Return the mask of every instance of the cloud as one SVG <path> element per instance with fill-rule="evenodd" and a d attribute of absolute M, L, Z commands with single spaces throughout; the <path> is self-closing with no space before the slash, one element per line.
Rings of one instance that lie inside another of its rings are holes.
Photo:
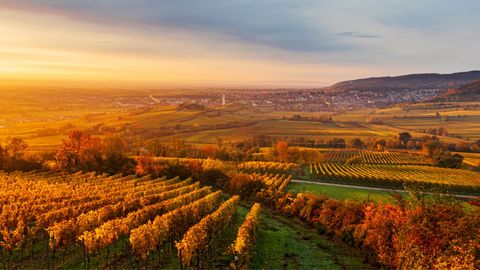
<path fill-rule="evenodd" d="M 360 12 L 365 12 L 373 20 L 384 25 L 399 28 L 407 28 L 425 32 L 434 31 L 436 32 L 441 31 L 447 32 L 455 29 L 467 27 L 467 28 L 474 27 L 478 29 L 477 25 L 480 23 L 478 15 L 478 10 L 480 10 L 480 1 L 476 0 L 460 0 L 456 1 L 444 0 L 424 0 L 420 1 L 414 0 L 395 1 L 373 0 L 365 1 L 364 5 L 359 6 Z"/>
<path fill-rule="evenodd" d="M 356 38 L 381 38 L 381 36 L 380 35 L 368 34 L 356 32 L 349 31 L 347 32 L 342 32 L 336 33 L 337 35 L 345 37 Z"/>
<path fill-rule="evenodd" d="M 156 1 L 150 0 L 134 1 L 130 0 L 76 1 L 58 1 L 32 0 L 16 2 L 16 6 L 54 13 L 76 19 L 91 20 L 100 20 L 115 25 L 127 22 L 188 31 L 195 31 L 215 33 L 225 35 L 237 39 L 241 42 L 257 44 L 295 52 L 326 52 L 351 50 L 353 45 L 340 39 L 325 25 L 319 22 L 319 18 L 313 18 L 308 12 L 316 8 L 315 1 L 277 1 L 271 0 L 257 1 L 251 0 L 229 1 L 210 0 L 206 1 L 186 0 L 179 1 L 175 0 Z"/>
<path fill-rule="evenodd" d="M 480 17 L 476 14 L 480 7 L 480 0 L 423 0 L 386 1 L 382 0 L 214 0 L 88 0 L 76 1 L 54 0 L 0 0 L 0 16 L 2 11 L 22 13 L 24 17 L 13 19 L 10 25 L 4 15 L 0 29 L 4 32 L 1 44 L 7 55 L 18 49 L 42 49 L 54 52 L 91 53 L 93 63 L 97 55 L 108 57 L 116 56 L 118 67 L 124 67 L 121 60 L 126 57 L 137 67 L 147 70 L 162 60 L 166 70 L 156 70 L 152 77 L 162 72 L 169 76 L 202 78 L 206 80 L 220 78 L 222 72 L 231 72 L 223 77 L 230 78 L 238 77 L 244 82 L 255 74 L 255 80 L 330 81 L 355 77 L 417 72 L 439 72 L 443 73 L 478 68 L 480 33 Z M 87 57 L 72 57 L 72 61 L 85 62 Z M 199 75 L 207 66 L 211 69 L 211 73 Z M 238 76 L 240 70 L 246 72 L 245 77 Z M 104 67 L 107 71 L 111 62 L 106 62 Z M 296 70 L 287 70 L 294 65 Z M 179 65 L 175 70 L 171 65 Z"/>

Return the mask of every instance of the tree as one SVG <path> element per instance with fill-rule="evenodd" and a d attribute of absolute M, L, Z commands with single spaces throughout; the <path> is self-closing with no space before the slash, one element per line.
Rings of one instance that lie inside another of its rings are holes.
<path fill-rule="evenodd" d="M 349 148 L 353 148 L 358 149 L 363 148 L 365 144 L 364 144 L 362 140 L 358 138 L 352 138 L 354 139 L 349 139 L 347 143 L 347 147 Z"/>
<path fill-rule="evenodd" d="M 375 150 L 379 152 L 384 152 L 385 150 L 385 146 L 381 144 L 377 144 L 376 147 L 376 149 Z"/>
<path fill-rule="evenodd" d="M 438 151 L 438 153 L 434 153 L 433 158 L 434 161 L 437 166 L 449 168 L 461 168 L 461 167 L 463 163 L 463 156 L 462 156 L 458 154 L 451 155 L 453 154 L 443 151 Z"/>
<path fill-rule="evenodd" d="M 28 147 L 28 144 L 21 138 L 18 137 L 15 137 L 7 139 L 7 142 L 5 148 L 6 153 L 13 159 L 18 159 L 22 157 Z"/>
<path fill-rule="evenodd" d="M 161 166 L 157 163 L 151 155 L 142 155 L 137 158 L 136 173 L 140 175 L 143 175 L 154 174 L 161 170 Z"/>
<path fill-rule="evenodd" d="M 126 174 L 134 173 L 136 165 L 136 161 L 133 159 L 125 155 L 120 152 L 111 151 L 107 153 L 107 154 L 104 161 L 101 163 L 103 163 L 103 167 L 102 171 L 107 173 L 108 174 L 113 175 L 120 172 Z"/>
<path fill-rule="evenodd" d="M 415 149 L 415 143 L 414 142 L 410 140 L 411 141 L 408 141 L 407 145 L 406 143 L 406 148 L 409 149 Z"/>
<path fill-rule="evenodd" d="M 259 191 L 263 188 L 265 188 L 265 184 L 261 180 L 251 176 L 251 175 L 241 173 L 237 174 L 230 178 L 230 180 L 226 188 L 231 193 L 240 195 L 242 198 L 246 198 L 254 196 Z"/>
<path fill-rule="evenodd" d="M 329 141 L 329 146 L 335 148 L 345 148 L 346 146 L 346 144 L 345 139 L 341 138 L 333 138 L 333 139 Z"/>
<path fill-rule="evenodd" d="M 432 157 L 434 152 L 437 151 L 442 148 L 442 147 L 439 141 L 435 139 L 427 139 L 422 145 L 422 152 L 425 156 L 430 157 Z"/>
<path fill-rule="evenodd" d="M 285 141 L 277 141 L 272 148 L 272 155 L 278 159 L 278 161 L 282 162 L 286 162 L 288 160 L 289 154 L 289 150 L 288 143 Z"/>
<path fill-rule="evenodd" d="M 403 132 L 399 133 L 399 139 L 403 144 L 405 147 L 407 143 L 412 137 L 411 134 L 408 132 Z"/>
<path fill-rule="evenodd" d="M 56 166 L 58 170 L 64 170 L 70 172 L 84 170 L 89 171 L 97 169 L 100 167 L 98 163 L 102 163 L 101 143 L 99 139 L 92 136 L 84 132 L 75 130 L 70 132 L 68 139 L 64 140 L 62 145 L 56 154 Z"/>
<path fill-rule="evenodd" d="M 162 143 L 160 139 L 156 138 L 148 141 L 147 140 L 146 147 L 148 151 L 148 152 L 155 156 L 166 156 L 166 155 L 168 151 L 167 146 L 163 144 Z"/>

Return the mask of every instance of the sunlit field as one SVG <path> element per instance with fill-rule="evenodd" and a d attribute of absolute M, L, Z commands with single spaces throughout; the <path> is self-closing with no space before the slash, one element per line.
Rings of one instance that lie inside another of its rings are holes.
<path fill-rule="evenodd" d="M 193 144 L 215 144 L 218 137 L 228 141 L 246 140 L 257 135 L 268 135 L 277 137 L 300 136 L 327 139 L 338 137 L 345 138 L 390 138 L 403 131 L 408 131 L 417 137 L 426 136 L 423 130 L 443 126 L 449 130 L 449 136 L 444 136 L 443 140 L 453 143 L 476 140 L 480 130 L 476 116 L 480 112 L 468 111 L 458 116 L 451 111 L 439 111 L 443 113 L 453 114 L 448 122 L 442 123 L 440 118 L 434 116 L 434 110 L 428 110 L 427 116 L 413 113 L 413 119 L 409 118 L 412 112 L 404 119 L 405 113 L 395 108 L 377 110 L 374 115 L 385 121 L 385 125 L 367 123 L 367 119 L 371 114 L 347 112 L 334 115 L 335 122 L 327 123 L 282 120 L 283 117 L 290 117 L 298 113 L 293 112 L 257 113 L 253 107 L 235 108 L 214 108 L 206 110 L 179 110 L 173 106 L 152 106 L 142 109 L 128 107 L 114 106 L 116 104 L 74 104 L 67 107 L 48 104 L 38 106 L 34 103 L 17 103 L 13 102 L 0 109 L 0 139 L 4 140 L 8 137 L 16 136 L 24 138 L 29 144 L 32 150 L 55 150 L 69 130 L 78 129 L 89 130 L 99 136 L 130 133 L 132 137 L 139 134 L 147 138 L 152 136 L 164 142 L 168 142 L 175 138 L 179 138 Z M 166 128 L 171 129 L 167 132 L 161 130 Z"/>
<path fill-rule="evenodd" d="M 480 1 L 305 1 L 211 1 L 124 1 L 45 1 L 20 0 L 0 2 L 0 270 L 47 269 L 100 270 L 127 269 L 317 270 L 397 269 L 468 270 L 480 268 L 480 88 L 479 49 Z"/>

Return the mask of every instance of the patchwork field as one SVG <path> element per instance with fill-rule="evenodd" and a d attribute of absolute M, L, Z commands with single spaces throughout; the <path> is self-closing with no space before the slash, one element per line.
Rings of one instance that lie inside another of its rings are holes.
<path fill-rule="evenodd" d="M 406 185 L 410 185 L 421 186 L 428 189 L 434 189 L 439 188 L 447 192 L 463 192 L 475 195 L 480 194 L 480 173 L 467 170 L 457 169 L 451 169 L 428 166 L 412 165 L 355 165 L 333 164 L 315 164 L 310 165 L 310 171 L 312 179 L 336 183 L 363 186 L 382 187 L 396 189 L 401 189 Z"/>
<path fill-rule="evenodd" d="M 0 102 L 0 141 L 5 141 L 8 137 L 19 136 L 25 139 L 34 151 L 54 151 L 70 129 L 81 129 L 98 136 L 109 136 L 117 134 L 128 137 L 142 136 L 146 139 L 156 138 L 167 143 L 176 137 L 194 144 L 215 144 L 218 137 L 226 141 L 248 140 L 255 135 L 269 135 L 279 138 L 297 136 L 327 139 L 338 137 L 346 139 L 356 137 L 363 138 L 372 137 L 388 139 L 394 137 L 400 132 L 407 131 L 417 138 L 427 135 L 423 131 L 430 128 L 438 128 L 442 126 L 448 129 L 449 137 L 442 137 L 443 141 L 455 143 L 480 139 L 480 110 L 466 110 L 463 106 L 472 105 L 467 103 L 454 103 L 447 106 L 438 106 L 434 104 L 412 105 L 405 107 L 398 106 L 375 110 L 369 109 L 333 114 L 329 113 L 281 112 L 258 112 L 252 107 L 240 105 L 230 105 L 226 107 L 187 109 L 179 109 L 175 106 L 159 106 L 146 103 L 142 106 L 124 106 L 119 102 L 111 102 L 74 98 L 68 95 L 62 98 L 63 103 L 48 97 L 43 100 L 32 100 L 15 97 Z M 285 120 L 294 115 L 302 115 L 302 117 L 315 117 L 331 115 L 335 123 Z M 368 124 L 368 118 L 382 119 L 385 124 Z M 437 113 L 443 116 L 448 116 L 448 121 L 442 121 L 442 117 L 438 117 Z"/>
<path fill-rule="evenodd" d="M 395 106 L 383 109 L 379 109 L 371 112 L 369 117 L 376 117 L 384 120 L 386 124 L 407 130 L 416 131 L 432 128 L 438 128 L 442 126 L 448 130 L 450 137 L 458 136 L 468 140 L 476 140 L 480 139 L 480 110 L 471 108 L 477 108 L 479 103 L 471 102 L 460 102 L 456 103 L 432 103 L 418 104 L 403 106 Z"/>
<path fill-rule="evenodd" d="M 340 123 L 325 123 L 315 122 L 295 121 L 276 119 L 271 120 L 264 120 L 257 124 L 245 127 L 216 130 L 212 130 L 193 132 L 187 132 L 176 135 L 162 137 L 161 139 L 165 141 L 169 141 L 173 138 L 180 138 L 192 143 L 200 144 L 211 143 L 215 143 L 218 137 L 222 138 L 227 141 L 242 140 L 248 139 L 255 135 L 267 135 L 274 136 L 278 138 L 294 136 L 321 138 L 326 140 L 334 138 L 365 138 L 369 137 L 388 138 L 394 137 L 403 130 L 386 126 L 372 125 L 365 123 L 354 123 L 350 122 Z"/>
<path fill-rule="evenodd" d="M 480 153 L 460 153 L 463 157 L 464 155 L 464 161 L 463 159 L 464 164 L 466 164 L 473 167 L 480 167 Z"/>

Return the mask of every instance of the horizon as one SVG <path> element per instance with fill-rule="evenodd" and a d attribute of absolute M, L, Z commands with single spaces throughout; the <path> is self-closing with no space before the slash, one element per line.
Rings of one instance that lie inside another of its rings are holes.
<path fill-rule="evenodd" d="M 0 0 L 0 262 L 2 269 L 340 269 L 480 269 L 480 181 L 480 33 L 479 0 L 414 0 L 396 1 L 374 0 L 76 0 Z"/>
<path fill-rule="evenodd" d="M 86 88 L 130 89 L 217 88 L 247 89 L 252 88 L 283 88 L 302 89 L 323 88 L 344 80 L 425 73 L 437 73 L 444 74 L 477 70 L 480 51 L 474 47 L 480 36 L 476 27 L 480 21 L 475 12 L 480 5 L 477 1 L 464 0 L 462 5 L 441 1 L 386 3 L 382 1 L 348 1 L 343 3 L 302 1 L 293 3 L 286 0 L 277 5 L 269 1 L 263 2 L 237 1 L 227 4 L 214 1 L 188 3 L 144 1 L 101 1 L 73 2 L 33 0 L 11 2 L 0 0 L 0 13 L 3 22 L 0 31 L 4 40 L 0 45 L 0 69 L 1 89 Z M 426 7 L 430 13 L 424 14 Z"/>
<path fill-rule="evenodd" d="M 32 82 L 29 84 L 17 85 L 13 86 L 9 85 L 0 85 L 0 91 L 5 90 L 13 90 L 22 91 L 39 90 L 60 91 L 68 91 L 77 90 L 94 91 L 98 90 L 111 91 L 128 91 L 145 92 L 169 90 L 178 91 L 201 91 L 212 90 L 216 91 L 223 90 L 229 91 L 242 90 L 322 90 L 333 86 L 338 83 L 368 79 L 372 79 L 393 78 L 416 75 L 449 75 L 463 73 L 480 72 L 480 68 L 474 70 L 470 70 L 447 73 L 437 73 L 425 72 L 405 74 L 383 75 L 379 75 L 368 77 L 356 78 L 352 78 L 320 86 L 316 85 L 309 86 L 307 85 L 294 85 L 284 84 L 277 82 L 270 82 L 271 84 L 260 83 L 256 84 L 251 82 L 244 84 L 228 82 L 223 83 L 211 84 L 205 82 L 193 83 L 173 83 L 154 86 L 139 86 L 132 83 L 97 82 L 98 83 L 87 85 L 81 85 L 67 86 L 64 84 L 71 82 L 52 82 L 44 83 Z"/>

